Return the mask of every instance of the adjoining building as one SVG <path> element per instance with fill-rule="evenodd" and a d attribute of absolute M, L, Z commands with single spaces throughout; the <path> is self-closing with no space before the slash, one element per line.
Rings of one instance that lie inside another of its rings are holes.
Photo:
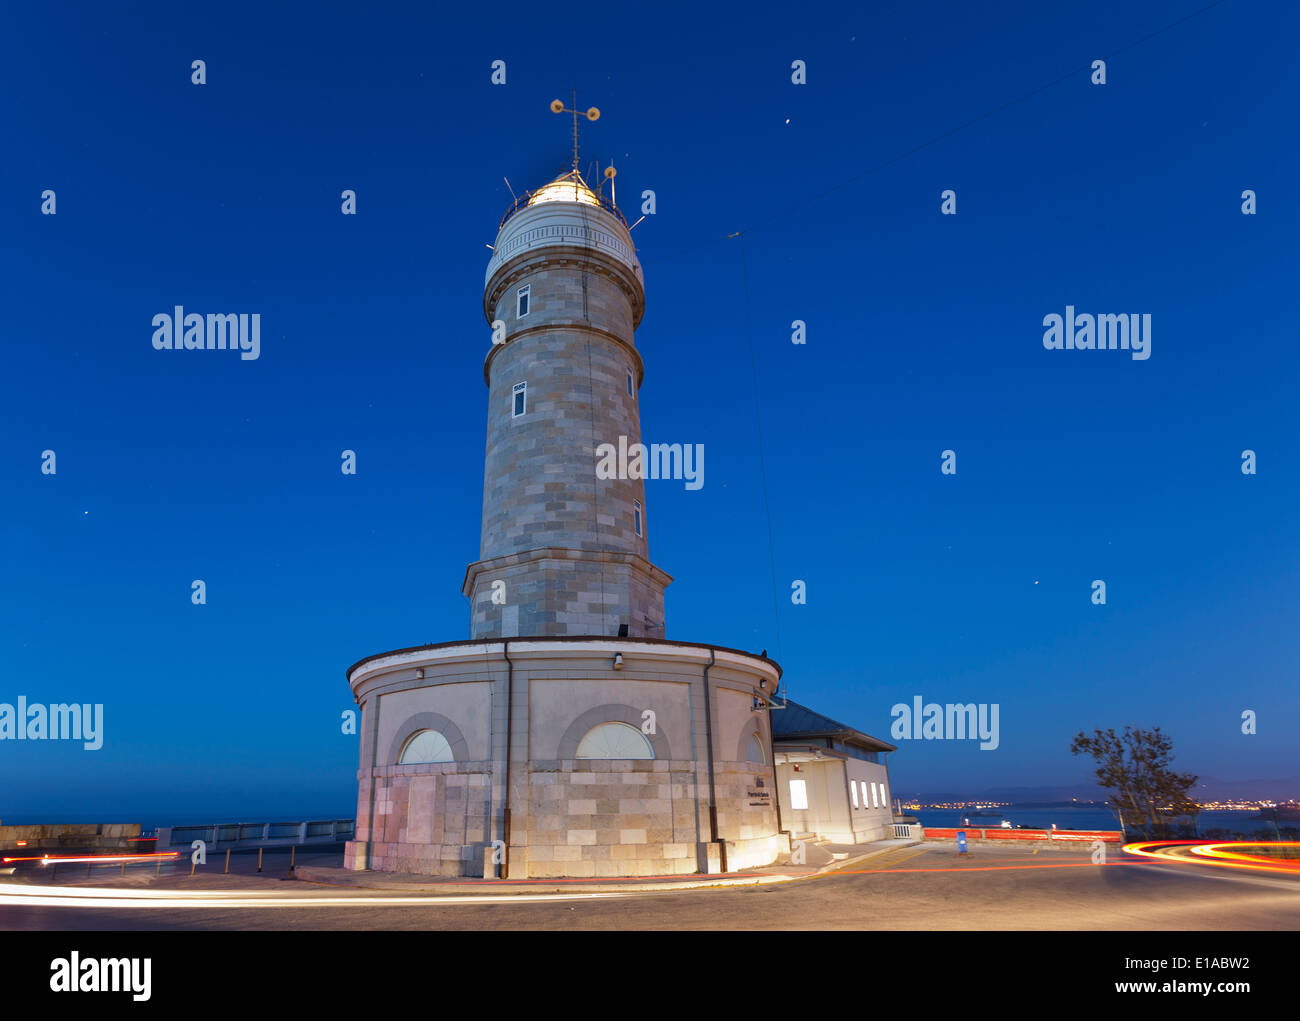
<path fill-rule="evenodd" d="M 771 711 L 778 794 L 782 819 L 794 837 L 816 837 L 836 843 L 857 844 L 893 836 L 889 774 L 886 758 L 897 747 L 823 715 L 789 699 Z"/>

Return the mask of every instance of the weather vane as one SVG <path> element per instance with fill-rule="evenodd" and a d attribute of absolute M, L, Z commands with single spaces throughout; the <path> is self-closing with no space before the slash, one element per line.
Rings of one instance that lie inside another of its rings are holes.
<path fill-rule="evenodd" d="M 573 121 L 573 171 L 579 171 L 579 129 L 578 124 L 580 112 L 576 107 L 576 88 L 573 92 L 573 108 L 566 108 L 561 100 L 557 99 L 551 102 L 550 108 L 553 113 L 572 113 Z M 587 119 L 593 122 L 599 119 L 600 113 L 599 109 L 593 106 L 584 111 Z"/>

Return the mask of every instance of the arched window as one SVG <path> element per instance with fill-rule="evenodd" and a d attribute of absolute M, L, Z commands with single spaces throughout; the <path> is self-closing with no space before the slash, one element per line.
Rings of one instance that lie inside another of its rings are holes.
<path fill-rule="evenodd" d="M 454 756 L 449 743 L 441 732 L 430 729 L 425 729 L 416 732 L 405 744 L 398 760 L 398 765 L 428 763 L 453 762 Z"/>
<path fill-rule="evenodd" d="M 627 724 L 613 722 L 600 724 L 588 731 L 577 747 L 575 758 L 598 759 L 651 759 L 655 758 L 653 747 L 641 731 Z"/>
<path fill-rule="evenodd" d="M 747 753 L 746 757 L 748 762 L 762 764 L 766 762 L 762 745 L 757 735 L 751 735 L 747 744 Z"/>

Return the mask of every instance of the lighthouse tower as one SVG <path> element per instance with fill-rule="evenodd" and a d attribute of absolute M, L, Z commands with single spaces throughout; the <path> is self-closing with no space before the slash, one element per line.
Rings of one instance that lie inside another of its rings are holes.
<path fill-rule="evenodd" d="M 599 478 L 597 448 L 631 449 L 640 442 L 639 394 L 644 368 L 634 340 L 646 304 L 643 277 L 627 225 L 616 206 L 577 172 L 576 117 L 573 169 L 515 202 L 501 222 L 486 273 L 482 309 L 494 335 L 484 363 L 488 408 L 480 551 L 462 581 L 473 610 L 470 638 L 380 653 L 356 662 L 346 673 L 361 714 L 356 831 L 344 854 L 352 869 L 472 877 L 584 877 L 714 873 L 769 864 L 790 849 L 790 832 L 781 826 L 769 708 L 780 680 L 780 667 L 764 655 L 713 645 L 666 640 L 663 591 L 672 579 L 648 560 L 648 502 L 641 478 Z"/>
<path fill-rule="evenodd" d="M 630 448 L 641 440 L 638 393 L 645 370 L 633 338 L 646 306 L 643 276 L 624 217 L 609 199 L 587 185 L 576 168 L 515 203 L 503 217 L 486 273 L 483 308 L 495 337 L 484 364 L 488 406 L 480 559 L 468 568 L 462 589 L 472 602 L 472 638 L 581 635 L 664 637 L 664 589 L 672 579 L 648 560 L 646 487 L 640 478 L 600 479 L 596 474 L 597 447 L 605 443 Z"/>

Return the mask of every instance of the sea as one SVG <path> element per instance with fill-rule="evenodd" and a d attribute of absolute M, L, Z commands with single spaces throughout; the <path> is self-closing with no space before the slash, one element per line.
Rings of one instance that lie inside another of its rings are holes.
<path fill-rule="evenodd" d="M 974 815 L 972 809 L 922 809 L 911 813 L 925 826 L 941 828 L 967 825 L 997 827 L 1004 818 L 1016 827 L 1050 829 L 1053 824 L 1060 830 L 1119 830 L 1120 826 L 1114 813 L 1104 806 L 1018 806 L 1013 804 L 1000 809 L 1002 816 Z M 1260 819 L 1256 810 L 1244 811 L 1204 811 L 1197 818 L 1197 833 L 1201 835 L 1215 829 L 1252 836 L 1263 833 L 1270 839 L 1276 839 L 1272 819 Z M 1279 819 L 1278 825 L 1283 829 L 1299 825 L 1293 820 Z"/>

